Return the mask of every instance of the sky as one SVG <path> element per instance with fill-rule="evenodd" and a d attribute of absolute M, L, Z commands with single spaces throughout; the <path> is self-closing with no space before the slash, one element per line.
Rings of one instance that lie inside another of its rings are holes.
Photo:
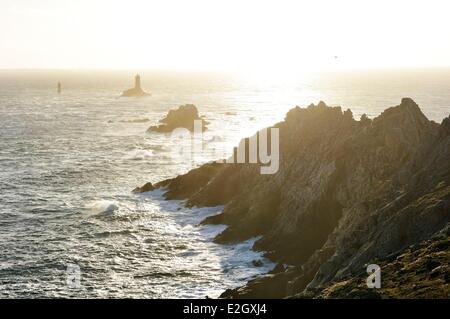
<path fill-rule="evenodd" d="M 353 0 L 328 1 L 236 0 L 77 0 L 0 0 L 0 68 L 13 69 L 25 68 L 56 69 L 167 69 L 210 70 L 275 70 L 287 72 L 297 70 L 450 66 L 450 4 L 445 1 L 429 0 L 425 1 L 379 0 L 375 1 Z"/>

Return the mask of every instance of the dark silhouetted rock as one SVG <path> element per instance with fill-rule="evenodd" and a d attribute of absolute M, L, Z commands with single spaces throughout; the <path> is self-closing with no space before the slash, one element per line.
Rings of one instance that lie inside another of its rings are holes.
<path fill-rule="evenodd" d="M 285 268 L 284 264 L 279 262 L 269 273 L 270 274 L 276 274 L 285 272 L 286 268 Z"/>
<path fill-rule="evenodd" d="M 264 265 L 262 261 L 260 260 L 253 260 L 252 263 L 253 266 L 256 267 L 262 267 Z"/>
<path fill-rule="evenodd" d="M 373 122 L 372 121 L 366 114 L 363 114 L 360 119 L 361 124 L 365 126 L 369 125 Z"/>
<path fill-rule="evenodd" d="M 170 110 L 167 115 L 164 119 L 160 120 L 161 125 L 149 127 L 148 131 L 164 133 L 169 133 L 176 129 L 180 128 L 184 128 L 190 131 L 194 131 L 195 125 L 194 127 L 195 121 L 199 121 L 201 130 L 206 131 L 208 122 L 201 118 L 198 113 L 196 106 L 191 104 L 181 106 L 175 110 Z"/>
<path fill-rule="evenodd" d="M 144 186 L 135 188 L 133 191 L 133 193 L 143 193 L 153 191 L 155 190 L 155 187 L 149 182 L 150 183 L 146 183 Z"/>

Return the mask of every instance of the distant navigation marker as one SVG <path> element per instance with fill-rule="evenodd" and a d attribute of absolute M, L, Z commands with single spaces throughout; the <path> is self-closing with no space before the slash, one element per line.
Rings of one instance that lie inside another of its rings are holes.
<path fill-rule="evenodd" d="M 60 94 L 61 94 L 62 89 L 61 84 L 62 83 L 58 82 L 57 87 L 57 93 Z"/>

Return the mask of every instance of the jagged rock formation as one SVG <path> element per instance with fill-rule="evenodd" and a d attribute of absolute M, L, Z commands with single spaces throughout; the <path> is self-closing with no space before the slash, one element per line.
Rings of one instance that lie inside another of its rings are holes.
<path fill-rule="evenodd" d="M 269 258 L 292 266 L 287 268 L 279 267 L 277 271 L 249 282 L 245 287 L 227 291 L 223 296 L 229 298 L 281 298 L 290 296 L 309 297 L 332 297 L 331 287 L 360 274 L 365 265 L 379 261 L 389 269 L 398 269 L 390 265 L 389 257 L 430 239 L 433 235 L 446 228 L 450 221 L 450 118 L 446 118 L 440 125 L 427 119 L 413 100 L 406 98 L 398 106 L 389 108 L 372 121 L 365 116 L 359 121 L 354 120 L 351 111 L 342 111 L 340 107 L 327 107 L 324 102 L 304 108 L 297 107 L 289 111 L 284 121 L 275 125 L 280 131 L 280 169 L 275 175 L 260 175 L 259 166 L 252 164 L 209 164 L 174 179 L 159 183 L 156 187 L 167 187 L 167 199 L 187 199 L 187 206 L 205 206 L 226 205 L 222 213 L 206 219 L 204 223 L 225 223 L 229 227 L 214 240 L 219 243 L 235 242 L 257 236 L 263 236 L 255 244 L 254 249 L 266 251 Z M 448 292 L 448 276 L 442 281 L 433 281 L 434 295 L 444 297 Z M 399 291 L 386 296 L 420 296 Z M 338 296 L 346 297 L 344 288 Z M 448 245 L 442 249 L 448 256 Z"/>
<path fill-rule="evenodd" d="M 141 187 L 138 187 L 133 190 L 133 193 L 138 193 L 136 194 L 150 192 L 155 190 L 157 188 L 151 183 L 149 182 L 147 183 Z"/>
<path fill-rule="evenodd" d="M 141 80 L 140 75 L 136 75 L 135 78 L 135 84 L 134 88 L 129 89 L 123 92 L 121 96 L 124 97 L 139 97 L 151 95 L 148 93 L 147 93 L 142 89 L 141 84 Z"/>
<path fill-rule="evenodd" d="M 194 127 L 195 121 L 200 121 L 200 127 L 203 131 L 207 130 L 207 126 L 208 122 L 201 118 L 195 105 L 189 104 L 180 106 L 177 110 L 170 110 L 167 115 L 164 119 L 160 120 L 161 125 L 155 126 L 151 126 L 148 131 L 164 133 L 169 133 L 178 128 L 185 128 L 191 131 L 194 131 L 195 125 Z"/>
<path fill-rule="evenodd" d="M 450 298 L 450 227 L 446 227 L 430 239 L 411 246 L 406 249 L 375 262 L 382 268 L 382 285 L 380 289 L 368 290 L 366 285 L 367 273 L 363 271 L 354 274 L 350 277 L 344 278 L 337 282 L 333 282 L 324 287 L 317 289 L 308 289 L 294 297 L 301 298 L 355 298 L 359 299 L 414 298 Z"/>

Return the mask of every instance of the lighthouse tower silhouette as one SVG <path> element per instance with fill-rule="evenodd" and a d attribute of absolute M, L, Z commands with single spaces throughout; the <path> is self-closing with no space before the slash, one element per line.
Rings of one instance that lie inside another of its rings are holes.
<path fill-rule="evenodd" d="M 140 90 L 141 90 L 141 79 L 139 74 L 138 73 L 135 77 L 135 89 Z"/>
<path fill-rule="evenodd" d="M 134 88 L 129 89 L 123 92 L 121 96 L 124 97 L 138 97 L 151 95 L 143 91 L 143 90 L 141 86 L 141 78 L 139 74 L 136 74 Z"/>

